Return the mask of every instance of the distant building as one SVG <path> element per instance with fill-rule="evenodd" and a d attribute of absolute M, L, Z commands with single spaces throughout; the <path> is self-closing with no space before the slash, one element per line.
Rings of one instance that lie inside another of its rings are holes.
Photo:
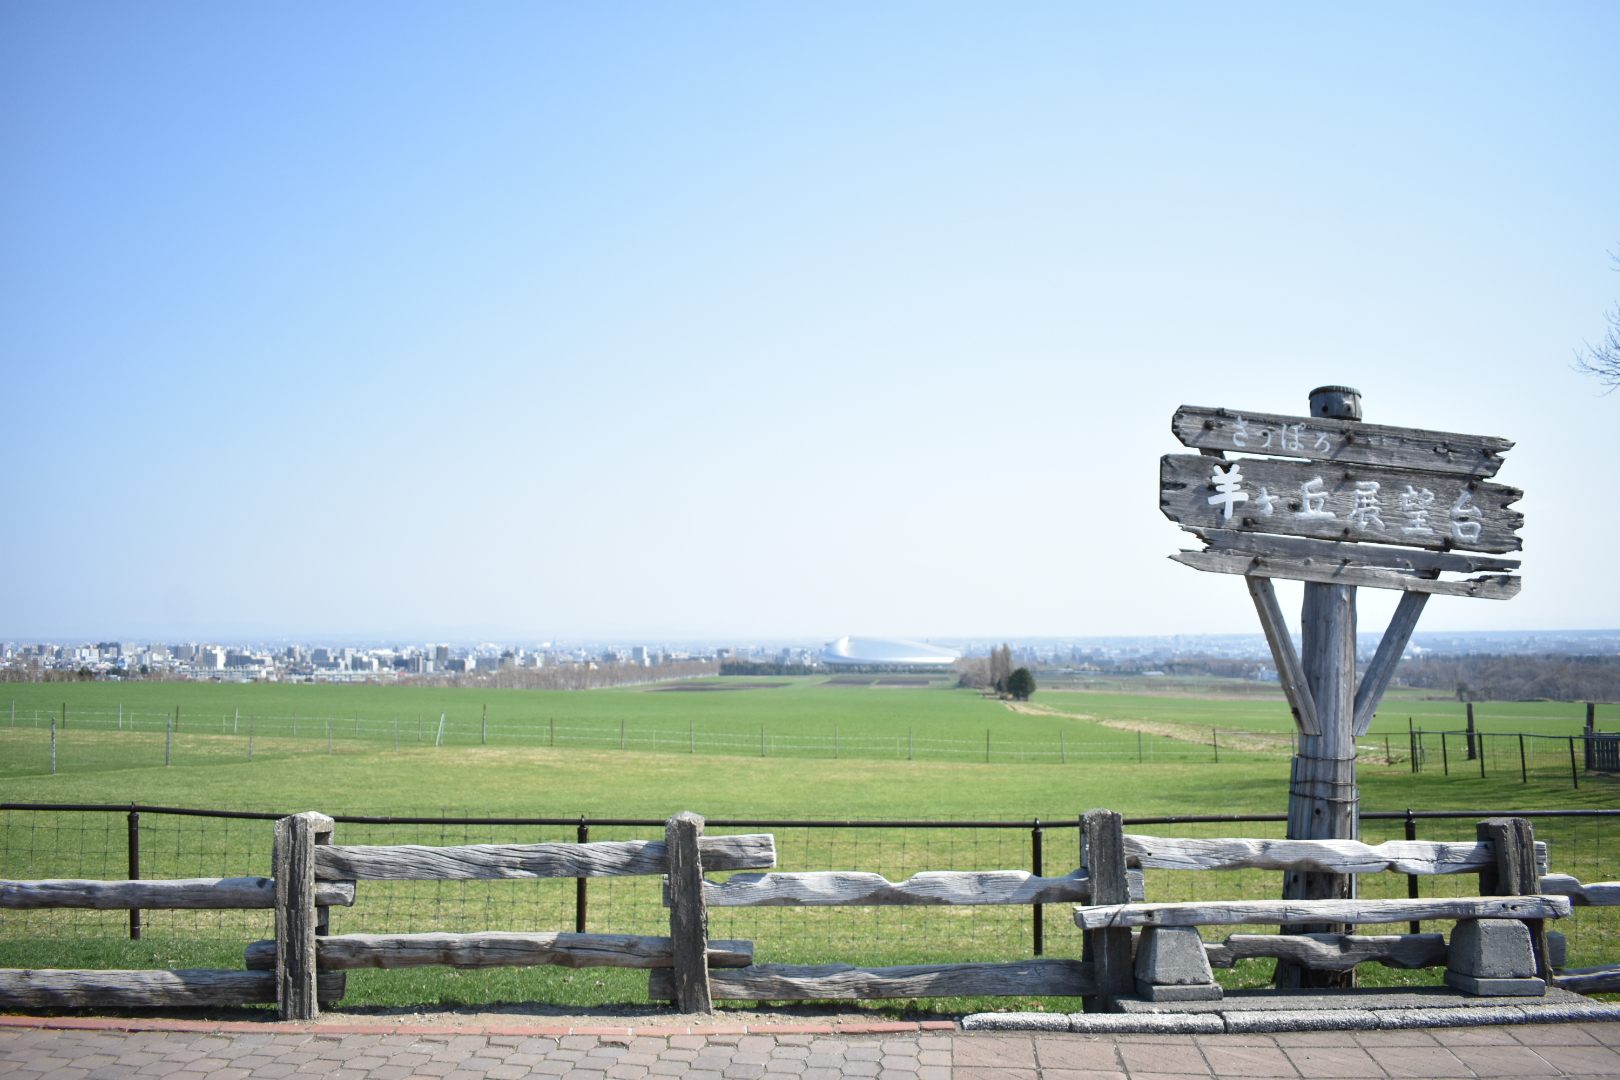
<path fill-rule="evenodd" d="M 821 659 L 825 664 L 836 666 L 950 667 L 961 655 L 955 650 L 903 639 L 874 638 L 845 636 L 829 644 L 822 650 Z"/>

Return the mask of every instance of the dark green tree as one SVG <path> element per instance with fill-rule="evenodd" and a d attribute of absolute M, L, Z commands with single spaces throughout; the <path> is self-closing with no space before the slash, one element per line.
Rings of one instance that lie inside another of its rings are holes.
<path fill-rule="evenodd" d="M 1019 667 L 1007 676 L 1007 691 L 1014 698 L 1021 701 L 1028 700 L 1035 691 L 1036 687 L 1035 679 L 1027 667 Z"/>

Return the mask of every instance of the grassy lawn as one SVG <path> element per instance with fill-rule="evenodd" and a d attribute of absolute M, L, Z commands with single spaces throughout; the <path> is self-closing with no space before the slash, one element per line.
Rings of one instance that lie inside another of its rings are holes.
<path fill-rule="evenodd" d="M 761 680 L 789 686 L 710 693 L 634 689 L 565 694 L 386 688 L 71 684 L 17 686 L 18 726 L 9 726 L 9 693 L 0 693 L 0 798 L 10 801 L 121 803 L 383 815 L 663 817 L 690 808 L 712 819 L 1042 819 L 1048 875 L 1076 867 L 1076 815 L 1102 805 L 1134 816 L 1285 811 L 1288 752 L 1259 737 L 1276 730 L 1278 699 L 1136 696 L 1114 692 L 1037 694 L 1041 712 L 1020 713 L 965 691 L 824 686 L 819 680 Z M 715 909 L 711 934 L 756 940 L 760 961 L 886 964 L 1029 956 L 1030 910 L 982 908 Z M 242 945 L 271 934 L 268 913 L 147 913 L 145 939 L 129 943 L 125 913 L 16 912 L 0 929 L 0 963 L 9 966 L 239 966 Z M 363 883 L 356 908 L 334 913 L 334 932 L 573 928 L 573 882 Z M 1566 761 L 1520 781 L 1516 763 L 1490 762 L 1483 780 L 1469 762 L 1445 776 L 1432 760 L 1419 775 L 1375 738 L 1364 743 L 1360 775 L 1364 810 L 1616 807 L 1615 781 L 1586 774 L 1572 791 Z M 920 870 L 1027 868 L 1030 859 L 1028 825 L 1015 829 L 775 829 L 781 869 L 867 869 L 897 880 Z M 346 1005 L 542 1000 L 582 1005 L 644 999 L 645 974 L 602 970 L 418 971 L 352 973 Z M 8 877 L 123 877 L 125 815 L 7 812 L 0 816 L 0 861 Z M 269 823 L 144 816 L 142 872 L 148 877 L 268 874 Z M 433 843 L 573 841 L 571 827 L 339 825 L 339 843 Z M 656 934 L 666 918 L 654 879 L 592 881 L 589 929 Z M 1620 849 L 1594 821 L 1538 823 L 1553 848 L 1553 867 L 1588 881 L 1620 878 Z M 1277 874 L 1183 874 L 1153 871 L 1148 892 L 1155 900 L 1277 895 Z M 856 739 L 892 741 L 925 726 L 942 738 L 992 731 L 992 761 L 855 753 Z M 1582 911 L 1569 928 L 1574 966 L 1620 958 L 1620 926 L 1608 910 Z M 1198 739 L 1157 734 L 1161 725 L 1257 732 L 1253 749 L 1223 745 L 1219 762 Z M 771 744 L 758 756 L 758 730 L 830 735 L 837 724 L 840 756 Z M 1064 904 L 1045 908 L 1047 955 L 1076 955 L 1080 941 Z M 1283 835 L 1281 823 L 1140 827 L 1171 835 Z M 1074 750 L 1066 759 L 995 757 L 996 744 L 1050 742 L 1058 729 Z M 686 742 L 691 730 L 753 733 L 752 754 Z M 458 715 L 455 740 L 417 742 L 414 716 Z M 163 725 L 143 726 L 179 701 L 182 720 L 163 767 Z M 1423 822 L 1422 836 L 1463 840 L 1473 834 L 1471 821 Z M 48 771 L 48 726 L 32 722 L 56 701 L 59 773 Z M 560 729 L 606 731 L 607 745 L 548 740 L 553 719 Z M 1136 756 L 1139 732 L 1184 752 L 1181 760 Z M 1363 878 L 1363 895 L 1404 895 L 1404 878 Z M 1434 979 L 1434 975 L 1370 969 L 1363 976 L 1374 985 Z M 656 836 L 660 829 L 596 826 L 592 840 Z M 1225 977 L 1234 985 L 1263 983 L 1270 966 L 1256 961 Z M 1471 891 L 1472 877 L 1430 879 L 1426 895 Z M 1400 836 L 1399 822 L 1367 822 L 1363 837 L 1372 842 Z M 673 743 L 652 748 L 628 738 L 629 731 L 665 731 Z M 483 705 L 490 708 L 490 742 L 480 742 Z M 254 728 L 254 759 L 245 757 L 249 718 Z M 404 720 L 397 751 L 392 737 L 395 714 Z M 943 1001 L 941 1009 L 992 1004 Z M 1090 757 L 1083 747 L 1116 748 Z"/>

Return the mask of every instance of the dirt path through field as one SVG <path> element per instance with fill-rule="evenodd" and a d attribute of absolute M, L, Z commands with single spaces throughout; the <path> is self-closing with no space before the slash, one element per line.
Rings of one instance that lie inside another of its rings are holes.
<path fill-rule="evenodd" d="M 1202 733 L 1211 729 L 1159 721 L 1099 717 L 1091 714 L 1068 712 L 1026 702 L 1003 702 L 1009 710 L 1024 715 L 1088 721 L 1110 729 L 1136 732 L 1199 745 L 1211 745 L 1213 739 L 1205 739 Z M 1219 732 L 1220 745 L 1236 751 L 1267 752 L 1289 752 L 1293 741 L 1285 734 L 1235 731 L 1227 729 Z"/>

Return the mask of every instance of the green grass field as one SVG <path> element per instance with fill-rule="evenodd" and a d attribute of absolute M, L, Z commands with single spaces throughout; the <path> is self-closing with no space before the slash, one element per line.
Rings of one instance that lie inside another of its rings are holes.
<path fill-rule="evenodd" d="M 1193 696 L 1107 692 L 1039 692 L 1026 713 L 966 691 L 830 686 L 813 679 L 763 679 L 760 689 L 658 692 L 642 688 L 570 693 L 357 687 L 178 684 L 20 684 L 0 690 L 0 799 L 11 802 L 90 802 L 356 814 L 663 818 L 687 808 L 713 819 L 1042 819 L 1048 874 L 1074 869 L 1077 814 L 1102 805 L 1135 816 L 1211 813 L 1281 813 L 1286 809 L 1287 718 L 1279 696 L 1205 685 Z M 757 940 L 761 961 L 884 964 L 1029 956 L 1028 909 L 849 908 L 715 911 L 712 934 Z M 0 963 L 9 966 L 237 966 L 245 943 L 270 934 L 262 913 L 148 913 L 144 941 L 128 942 L 124 913 L 15 913 L 0 927 Z M 1572 790 L 1566 760 L 1540 764 L 1522 784 L 1516 762 L 1489 761 L 1485 779 L 1469 766 L 1414 774 L 1404 754 L 1406 708 L 1428 707 L 1435 728 L 1461 713 L 1457 704 L 1402 697 L 1396 752 L 1386 757 L 1378 730 L 1363 744 L 1360 775 L 1364 810 L 1614 807 L 1619 789 L 1613 779 L 1585 774 Z M 365 884 L 357 907 L 334 915 L 334 932 L 573 928 L 573 882 Z M 868 869 L 897 880 L 919 870 L 1028 867 L 1028 828 L 966 831 L 776 829 L 781 869 Z M 545 969 L 487 972 L 354 972 L 346 1005 L 548 1000 L 579 1005 L 643 999 L 646 976 L 617 971 Z M 0 859 L 7 877 L 123 877 L 124 815 L 0 814 Z M 142 826 L 145 877 L 268 873 L 269 824 L 144 816 Z M 1537 826 L 1554 847 L 1553 867 L 1590 881 L 1620 878 L 1620 846 L 1594 821 L 1552 821 Z M 573 828 L 436 827 L 341 824 L 340 843 L 451 843 L 574 839 Z M 627 879 L 592 882 L 590 930 L 652 933 L 665 917 L 653 881 Z M 1150 874 L 1149 895 L 1157 899 L 1276 894 L 1276 874 Z M 1570 921 L 1573 965 L 1620 960 L 1620 922 L 1601 910 Z M 1534 704 L 1478 707 L 1482 728 L 1497 717 L 1580 729 L 1577 707 Z M 1079 938 L 1062 904 L 1045 909 L 1048 956 L 1075 953 Z M 1282 835 L 1281 823 L 1156 827 L 1171 835 Z M 1363 895 L 1404 895 L 1404 877 L 1363 878 Z M 1472 823 L 1424 822 L 1424 837 L 1467 839 Z M 1255 962 L 1229 976 L 1234 985 L 1263 983 L 1270 966 Z M 658 829 L 596 827 L 591 839 L 657 835 Z M 1434 893 L 1468 891 L 1473 879 L 1441 878 L 1424 884 Z M 1364 839 L 1398 838 L 1399 822 L 1367 822 Z M 1372 969 L 1368 982 L 1409 982 L 1434 976 Z M 56 717 L 58 773 L 49 773 L 49 717 Z M 178 704 L 179 732 L 164 731 Z M 1218 749 L 1204 730 L 1220 729 Z"/>

